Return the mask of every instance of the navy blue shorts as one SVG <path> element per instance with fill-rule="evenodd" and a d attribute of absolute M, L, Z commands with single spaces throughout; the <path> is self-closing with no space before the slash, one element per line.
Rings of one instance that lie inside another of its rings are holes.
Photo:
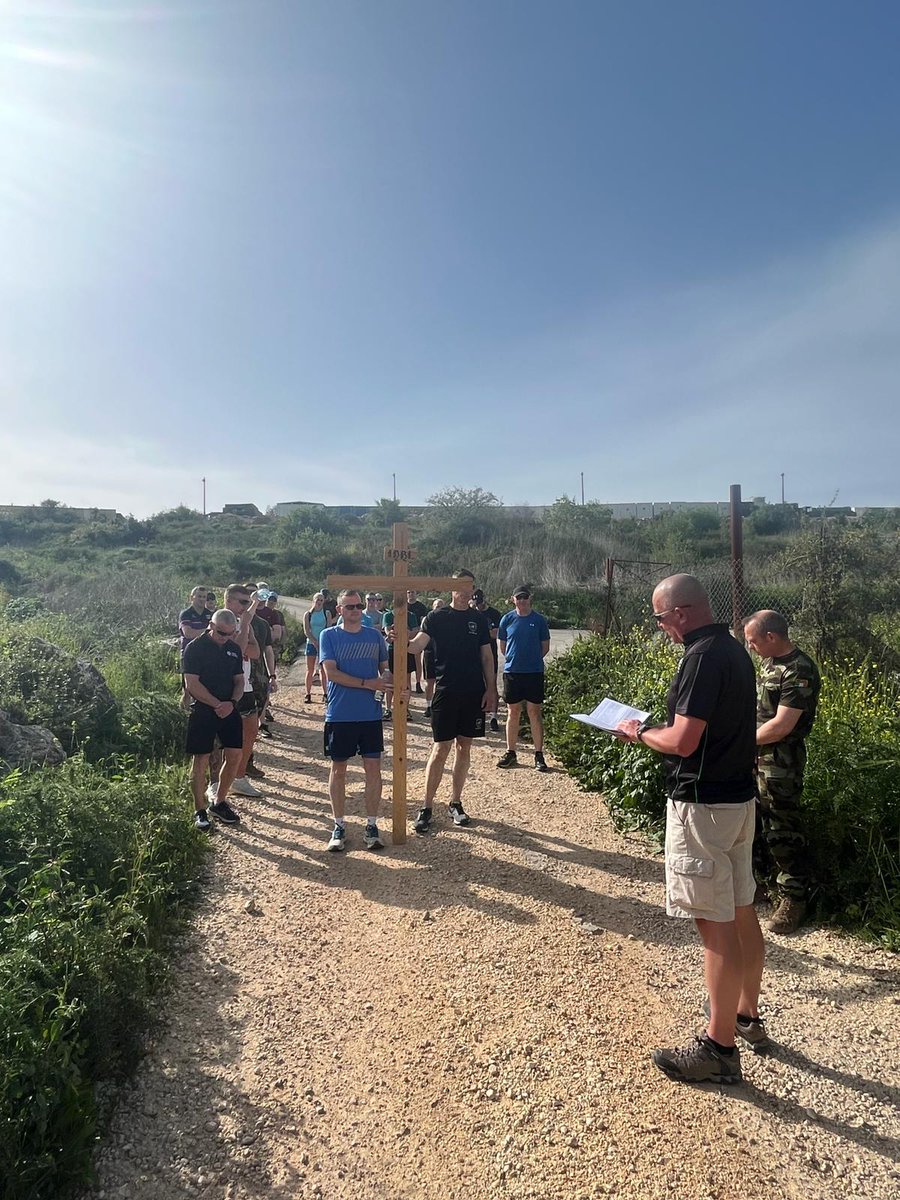
<path fill-rule="evenodd" d="M 190 755 L 206 755 L 212 752 L 217 737 L 222 748 L 241 749 L 243 745 L 243 730 L 241 715 L 234 709 L 224 718 L 219 718 L 211 707 L 200 702 L 195 702 L 190 714 L 186 739 L 186 752 Z"/>
<path fill-rule="evenodd" d="M 482 704 L 485 691 L 460 693 L 451 692 L 437 687 L 432 702 L 431 722 L 434 742 L 452 741 L 459 737 L 472 738 L 485 736 L 485 716 Z"/>
<path fill-rule="evenodd" d="M 524 702 L 539 704 L 543 703 L 545 698 L 545 677 L 543 673 L 510 673 L 503 674 L 503 683 L 504 699 L 507 704 L 518 704 Z"/>
<path fill-rule="evenodd" d="M 344 722 L 326 722 L 324 728 L 324 755 L 336 762 L 346 761 L 358 754 L 364 757 L 380 757 L 384 748 L 383 724 L 381 720 L 374 721 Z"/>

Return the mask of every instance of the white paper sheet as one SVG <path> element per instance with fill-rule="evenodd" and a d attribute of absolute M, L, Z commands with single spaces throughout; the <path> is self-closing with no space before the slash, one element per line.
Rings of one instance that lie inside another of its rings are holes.
<path fill-rule="evenodd" d="M 629 719 L 647 720 L 649 713 L 606 697 L 596 707 L 590 714 L 571 714 L 571 718 L 596 728 L 609 732 L 614 732 L 617 726 L 622 722 Z"/>

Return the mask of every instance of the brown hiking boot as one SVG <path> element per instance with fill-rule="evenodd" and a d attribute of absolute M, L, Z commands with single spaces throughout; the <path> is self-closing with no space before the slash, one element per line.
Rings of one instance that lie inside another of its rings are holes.
<path fill-rule="evenodd" d="M 805 900 L 785 896 L 780 902 L 768 924 L 768 929 L 772 932 L 778 934 L 789 934 L 795 932 L 803 921 L 807 911 L 807 904 Z"/>

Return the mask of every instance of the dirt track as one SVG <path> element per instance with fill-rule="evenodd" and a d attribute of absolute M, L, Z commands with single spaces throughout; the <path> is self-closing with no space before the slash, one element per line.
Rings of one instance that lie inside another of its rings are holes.
<path fill-rule="evenodd" d="M 100 1159 L 98 1194 L 152 1200 L 198 1195 L 233 1200 L 356 1200 L 634 1197 L 895 1197 L 900 1190 L 897 959 L 820 931 L 771 942 L 766 1003 L 778 1048 L 766 1059 L 743 1055 L 746 1084 L 739 1089 L 689 1088 L 669 1082 L 648 1063 L 648 1050 L 699 1029 L 703 993 L 699 952 L 692 929 L 661 914 L 661 863 L 644 844 L 615 834 L 596 796 L 582 794 L 564 773 L 497 772 L 498 734 L 476 749 L 466 799 L 474 824 L 455 830 L 440 807 L 434 835 L 367 854 L 351 800 L 347 854 L 329 856 L 320 702 L 305 707 L 299 688 L 281 693 L 277 739 L 263 745 L 258 759 L 268 773 L 265 799 L 239 802 L 243 826 L 216 830 L 213 861 L 195 928 L 186 940 L 164 1027 L 121 1106 Z M 419 793 L 429 738 L 415 697 L 409 747 L 411 809 Z M 361 792 L 361 772 L 352 769 L 350 793 Z"/>

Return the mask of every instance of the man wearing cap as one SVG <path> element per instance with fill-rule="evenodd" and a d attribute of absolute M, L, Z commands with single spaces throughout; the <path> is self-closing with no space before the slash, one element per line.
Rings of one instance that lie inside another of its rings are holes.
<path fill-rule="evenodd" d="M 505 659 L 503 674 L 504 696 L 508 709 L 506 728 L 506 751 L 496 763 L 501 769 L 517 766 L 516 746 L 518 738 L 523 702 L 526 706 L 535 749 L 534 768 L 542 773 L 548 771 L 543 752 L 543 733 L 542 706 L 544 698 L 544 660 L 550 649 L 549 625 L 543 615 L 533 611 L 530 589 L 524 586 L 515 590 L 513 597 L 515 608 L 500 619 L 498 642 Z"/>
<path fill-rule="evenodd" d="M 190 593 L 191 605 L 179 614 L 180 653 L 182 661 L 186 647 L 205 632 L 212 615 L 207 606 L 207 589 L 197 585 Z M 182 667 L 182 707 L 190 709 L 191 697 L 185 686 Z"/>
<path fill-rule="evenodd" d="M 494 667 L 495 678 L 498 671 L 498 658 L 497 641 L 499 625 L 502 614 L 495 608 L 487 605 L 484 592 L 480 589 L 474 589 L 472 607 L 482 614 L 488 621 Z M 489 721 L 489 726 L 492 732 L 499 732 L 499 727 L 496 712 L 490 712 L 485 715 Z"/>

